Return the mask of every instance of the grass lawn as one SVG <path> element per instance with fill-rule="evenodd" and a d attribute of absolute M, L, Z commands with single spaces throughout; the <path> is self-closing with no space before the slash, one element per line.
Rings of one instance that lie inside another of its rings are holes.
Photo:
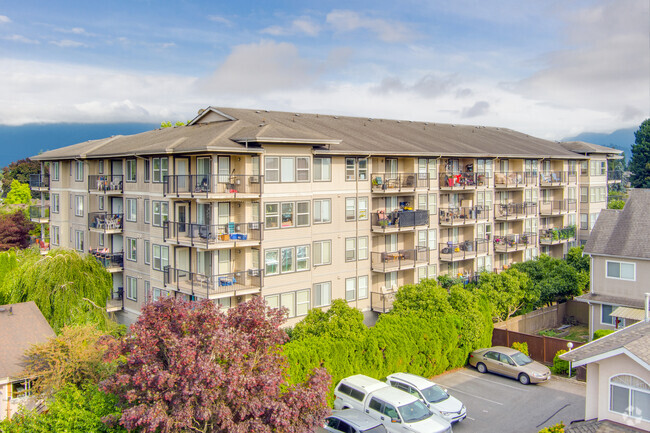
<path fill-rule="evenodd" d="M 588 325 L 578 325 L 576 326 L 572 326 L 568 328 L 560 330 L 554 329 L 547 329 L 541 331 L 537 334 L 552 337 L 561 338 L 567 340 L 582 342 L 586 342 L 589 338 L 589 334 Z"/>

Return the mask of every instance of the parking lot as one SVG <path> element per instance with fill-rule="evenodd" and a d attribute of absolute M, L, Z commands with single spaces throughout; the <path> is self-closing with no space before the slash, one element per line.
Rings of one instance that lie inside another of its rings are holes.
<path fill-rule="evenodd" d="M 467 418 L 453 427 L 454 433 L 536 433 L 543 428 L 562 421 L 567 425 L 573 420 L 584 418 L 585 400 L 585 384 L 553 377 L 550 381 L 542 384 L 525 386 L 512 379 L 492 374 L 479 374 L 472 366 L 461 369 L 441 375 L 432 379 L 448 390 L 449 393 L 463 402 L 467 408 Z"/>

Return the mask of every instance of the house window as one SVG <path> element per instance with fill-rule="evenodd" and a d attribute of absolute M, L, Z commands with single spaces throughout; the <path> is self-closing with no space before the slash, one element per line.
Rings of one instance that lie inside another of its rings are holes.
<path fill-rule="evenodd" d="M 297 182 L 308 182 L 310 178 L 309 171 L 309 157 L 296 157 L 296 178 Z"/>
<path fill-rule="evenodd" d="M 98 233 L 98 240 L 100 248 L 105 246 L 105 234 L 103 233 Z"/>
<path fill-rule="evenodd" d="M 310 266 L 309 259 L 309 245 L 305 245 L 301 246 L 296 246 L 296 272 L 302 271 L 309 270 Z"/>
<path fill-rule="evenodd" d="M 289 273 L 294 272 L 294 257 L 295 249 L 292 247 L 281 248 L 281 273 Z"/>
<path fill-rule="evenodd" d="M 368 238 L 367 236 L 363 236 L 358 238 L 358 260 L 364 260 L 368 259 L 368 253 L 369 249 L 368 244 Z"/>
<path fill-rule="evenodd" d="M 281 172 L 280 174 L 281 182 L 294 182 L 296 178 L 295 167 L 295 158 L 291 157 L 281 157 Z"/>
<path fill-rule="evenodd" d="M 60 203 L 60 198 L 59 194 L 53 194 L 51 195 L 52 199 L 52 212 L 55 213 L 59 213 Z"/>
<path fill-rule="evenodd" d="M 84 252 L 84 231 L 76 230 L 75 231 L 75 249 L 80 252 Z"/>
<path fill-rule="evenodd" d="M 593 230 L 593 226 L 594 227 L 599 215 L 599 212 L 595 213 L 591 213 L 590 216 L 590 221 L 589 230 Z"/>
<path fill-rule="evenodd" d="M 287 203 L 281 203 L 281 216 L 282 214 L 281 227 L 283 228 L 292 227 L 295 225 L 294 202 L 289 202 Z"/>
<path fill-rule="evenodd" d="M 345 205 L 345 217 L 346 221 L 355 221 L 356 219 L 356 198 L 352 197 L 353 198 L 346 198 Z"/>
<path fill-rule="evenodd" d="M 51 241 L 53 245 L 60 245 L 60 228 L 57 226 L 51 226 Z"/>
<path fill-rule="evenodd" d="M 279 203 L 267 203 L 265 206 L 265 229 L 274 229 L 279 227 Z"/>
<path fill-rule="evenodd" d="M 610 261 L 606 261 L 606 274 L 607 278 L 622 279 L 622 280 L 635 281 L 635 263 Z"/>
<path fill-rule="evenodd" d="M 279 182 L 279 157 L 265 157 L 265 182 L 269 183 L 274 182 Z"/>
<path fill-rule="evenodd" d="M 314 201 L 314 224 L 327 223 L 331 222 L 331 199 L 318 199 Z"/>
<path fill-rule="evenodd" d="M 314 284 L 314 307 L 320 307 L 327 306 L 331 304 L 331 282 L 323 282 Z"/>
<path fill-rule="evenodd" d="M 168 169 L 169 163 L 167 157 L 163 157 L 161 158 L 153 158 L 153 177 L 152 181 L 155 183 L 165 182 L 165 177 L 168 176 Z"/>
<path fill-rule="evenodd" d="M 79 195 L 75 196 L 75 215 L 78 216 L 83 216 L 84 210 L 84 196 L 77 196 Z"/>
<path fill-rule="evenodd" d="M 83 161 L 75 161 L 75 169 L 76 167 L 75 174 L 75 181 L 83 181 L 84 164 Z"/>
<path fill-rule="evenodd" d="M 136 199 L 132 198 L 127 198 L 126 201 L 126 221 L 135 222 L 136 222 L 137 216 L 137 203 Z"/>
<path fill-rule="evenodd" d="M 288 292 L 280 294 L 280 307 L 286 308 L 288 318 L 295 317 L 295 292 Z"/>
<path fill-rule="evenodd" d="M 296 211 L 297 209 L 296 218 L 296 226 L 299 227 L 305 226 L 309 226 L 310 222 L 310 201 L 302 201 L 300 202 L 296 202 Z"/>
<path fill-rule="evenodd" d="M 354 301 L 356 298 L 356 285 L 357 281 L 356 277 L 351 277 L 353 278 L 347 278 L 345 281 L 345 297 L 346 301 Z"/>
<path fill-rule="evenodd" d="M 581 203 L 588 203 L 589 199 L 589 188 L 587 187 L 580 187 L 580 199 Z"/>
<path fill-rule="evenodd" d="M 314 181 L 331 181 L 331 157 L 314 157 L 313 163 L 314 167 L 314 176 L 313 174 Z"/>
<path fill-rule="evenodd" d="M 310 308 L 310 289 L 304 289 L 296 291 L 296 316 L 303 316 L 307 314 Z"/>
<path fill-rule="evenodd" d="M 645 421 L 650 421 L 650 385 L 636 376 L 621 374 L 610 378 L 610 401 L 609 410 L 633 418 L 641 419 Z"/>
<path fill-rule="evenodd" d="M 153 269 L 155 270 L 164 271 L 169 265 L 169 248 L 166 246 L 158 245 L 154 244 L 152 249 L 153 251 Z"/>
<path fill-rule="evenodd" d="M 31 393 L 32 381 L 28 379 L 24 379 L 11 383 L 11 399 L 18 399 L 31 396 L 32 392 Z"/>
<path fill-rule="evenodd" d="M 583 230 L 588 230 L 589 228 L 588 219 L 589 215 L 587 214 L 581 213 L 580 216 L 580 229 Z"/>
<path fill-rule="evenodd" d="M 60 179 L 60 162 L 56 161 L 51 163 L 51 172 L 52 180 L 55 181 L 59 181 Z"/>
<path fill-rule="evenodd" d="M 368 170 L 367 159 L 363 158 L 365 159 L 359 159 L 358 162 L 358 179 L 361 180 L 367 180 L 368 178 Z"/>
<path fill-rule="evenodd" d="M 160 299 L 161 298 L 170 296 L 170 291 L 158 288 L 154 288 L 153 291 L 152 299 L 154 302 Z"/>
<path fill-rule="evenodd" d="M 428 249 L 431 250 L 436 250 L 437 248 L 437 229 L 429 229 L 428 234 Z"/>
<path fill-rule="evenodd" d="M 275 275 L 279 274 L 279 249 L 270 249 L 265 251 L 265 276 Z"/>
<path fill-rule="evenodd" d="M 313 244 L 313 262 L 314 266 L 317 266 L 331 264 L 331 240 L 326 240 L 322 241 L 315 241 Z"/>
<path fill-rule="evenodd" d="M 103 196 L 98 196 L 98 209 L 100 210 L 104 210 L 105 204 L 105 197 Z"/>
<path fill-rule="evenodd" d="M 614 325 L 614 319 L 611 315 L 612 311 L 613 313 L 614 306 L 605 304 L 601 304 L 601 324 L 612 325 Z"/>
<path fill-rule="evenodd" d="M 279 308 L 279 295 L 269 295 L 264 298 L 266 303 L 269 308 L 273 308 L 275 309 Z"/>
<path fill-rule="evenodd" d="M 153 204 L 153 223 L 152 221 L 153 226 L 162 227 L 164 222 L 168 221 L 169 206 L 167 202 L 157 201 L 153 201 L 152 206 Z"/>
<path fill-rule="evenodd" d="M 127 159 L 126 162 L 126 182 L 136 182 L 137 178 L 137 161 L 134 159 Z"/>
<path fill-rule="evenodd" d="M 369 278 L 366 274 L 365 276 L 359 276 L 358 279 L 358 299 L 366 299 L 368 296 L 368 290 Z"/>
<path fill-rule="evenodd" d="M 346 181 L 353 181 L 355 180 L 356 170 L 356 158 L 346 158 Z"/>
<path fill-rule="evenodd" d="M 137 261 L 137 239 L 133 238 L 126 238 L 126 256 L 127 260 L 133 261 Z"/>
<path fill-rule="evenodd" d="M 99 174 L 103 174 L 104 172 L 104 160 L 99 160 L 98 163 L 98 172 Z"/>
<path fill-rule="evenodd" d="M 385 287 L 390 290 L 393 289 L 397 290 L 397 272 L 393 271 L 394 272 L 389 272 L 385 274 Z"/>
<path fill-rule="evenodd" d="M 145 159 L 144 162 L 144 182 L 148 183 L 149 181 L 150 183 L 150 161 L 149 159 Z"/>
<path fill-rule="evenodd" d="M 127 276 L 127 286 L 126 295 L 127 299 L 129 299 L 135 301 L 137 300 L 137 280 L 136 278 L 131 276 Z"/>
<path fill-rule="evenodd" d="M 356 238 L 346 238 L 345 243 L 345 260 L 348 261 L 355 261 L 356 259 Z"/>
<path fill-rule="evenodd" d="M 150 199 L 144 199 L 144 221 L 145 225 L 150 223 L 151 215 L 151 204 Z"/>

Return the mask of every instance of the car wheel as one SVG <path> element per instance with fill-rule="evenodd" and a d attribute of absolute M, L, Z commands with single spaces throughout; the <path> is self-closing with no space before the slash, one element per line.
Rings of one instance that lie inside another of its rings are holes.
<path fill-rule="evenodd" d="M 487 371 L 487 367 L 482 363 L 478 363 L 476 367 L 478 372 L 481 373 L 486 373 Z"/>
<path fill-rule="evenodd" d="M 526 385 L 530 384 L 530 379 L 528 375 L 523 373 L 521 374 L 520 374 L 518 379 L 521 384 Z"/>

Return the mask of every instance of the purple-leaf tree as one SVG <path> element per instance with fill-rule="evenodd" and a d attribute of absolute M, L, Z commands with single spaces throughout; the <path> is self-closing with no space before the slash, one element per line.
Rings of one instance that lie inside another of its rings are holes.
<path fill-rule="evenodd" d="M 326 401 L 330 377 L 324 368 L 316 369 L 304 383 L 289 384 L 285 372 L 285 359 L 282 353 L 282 345 L 288 338 L 280 326 L 284 321 L 284 310 L 269 309 L 259 296 L 224 313 L 211 301 L 189 302 L 169 297 L 145 306 L 137 323 L 132 326 L 130 333 L 109 350 L 113 358 L 122 359 L 115 375 L 102 383 L 101 388 L 120 397 L 123 411 L 119 421 L 125 428 L 147 432 L 178 432 L 182 431 L 247 433 L 252 432 L 312 432 L 329 412 Z"/>

